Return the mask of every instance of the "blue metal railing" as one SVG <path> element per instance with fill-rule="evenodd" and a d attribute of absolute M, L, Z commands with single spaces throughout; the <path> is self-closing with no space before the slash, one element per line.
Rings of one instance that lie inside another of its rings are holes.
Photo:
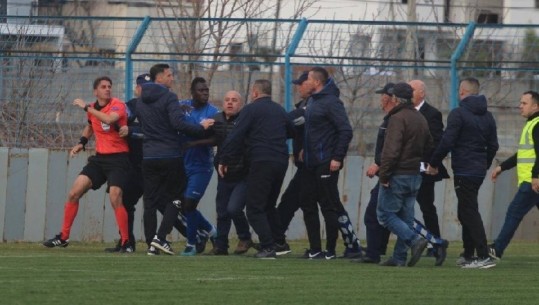
<path fill-rule="evenodd" d="M 458 92 L 458 87 L 459 81 L 457 69 L 457 61 L 459 60 L 470 41 L 473 36 L 476 26 L 476 22 L 471 22 L 467 27 L 464 35 L 456 49 L 453 53 L 451 57 L 451 68 L 450 73 L 451 77 L 450 102 L 450 109 L 453 109 L 457 107 L 459 101 Z"/>
<path fill-rule="evenodd" d="M 126 63 L 125 72 L 125 98 L 127 102 L 132 98 L 133 92 L 133 65 L 131 57 L 133 53 L 136 49 L 143 37 L 152 19 L 148 16 L 146 16 L 140 25 L 137 29 L 125 53 L 125 65 Z"/>

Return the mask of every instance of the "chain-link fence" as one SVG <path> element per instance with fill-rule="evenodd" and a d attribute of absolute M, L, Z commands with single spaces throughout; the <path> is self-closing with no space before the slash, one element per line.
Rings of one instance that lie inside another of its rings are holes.
<path fill-rule="evenodd" d="M 113 90 L 115 95 L 125 100 L 133 96 L 134 79 L 137 75 L 148 71 L 153 64 L 163 62 L 170 64 L 175 72 L 176 82 L 173 90 L 182 98 L 188 98 L 190 81 L 196 76 L 205 77 L 211 84 L 211 100 L 218 106 L 226 91 L 234 89 L 247 96 L 252 82 L 259 77 L 273 80 L 273 98 L 289 108 L 297 98 L 290 81 L 305 69 L 317 65 L 327 67 L 337 83 L 355 131 L 349 154 L 369 155 L 373 151 L 376 130 L 383 116 L 374 90 L 388 82 L 422 79 L 426 84 L 428 101 L 441 110 L 444 116 L 456 105 L 455 90 L 459 77 L 472 76 L 480 80 L 483 93 L 489 98 L 490 108 L 497 120 L 502 152 L 514 152 L 523 119 L 518 114 L 518 99 L 524 91 L 539 88 L 539 26 L 381 22 L 262 19 L 56 17 L 7 18 L 0 25 L 0 146 L 61 148 L 70 147 L 77 142 L 85 122 L 84 112 L 70 104 L 77 96 L 89 102 L 93 100 L 92 82 L 97 76 L 108 75 L 114 80 Z"/>

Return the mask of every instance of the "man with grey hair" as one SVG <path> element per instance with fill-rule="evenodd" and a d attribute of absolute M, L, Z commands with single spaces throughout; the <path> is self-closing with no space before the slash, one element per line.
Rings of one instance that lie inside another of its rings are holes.
<path fill-rule="evenodd" d="M 398 237 L 392 257 L 380 265 L 385 266 L 404 266 L 407 258 L 407 249 L 411 247 L 411 257 L 407 266 L 414 266 L 420 258 L 427 245 L 427 240 L 418 234 L 412 229 L 416 196 L 422 180 L 420 173 L 420 163 L 425 157 L 425 153 L 431 149 L 432 141 L 427 122 L 421 114 L 416 111 L 411 101 L 413 90 L 409 84 L 402 82 L 396 84 L 389 92 L 393 100 L 398 102 L 397 106 L 390 111 L 381 158 L 381 164 L 379 170 L 379 200 L 377 208 L 377 216 L 379 223 L 387 228 Z"/>
<path fill-rule="evenodd" d="M 279 247 L 274 241 L 284 239 L 276 208 L 276 204 L 288 164 L 289 155 L 286 140 L 293 132 L 293 125 L 283 107 L 271 100 L 271 81 L 259 79 L 255 81 L 251 91 L 251 103 L 245 106 L 237 119 L 235 127 L 228 136 L 222 148 L 218 169 L 220 177 L 225 177 L 232 162 L 245 153 L 246 157 L 249 161 L 249 171 L 247 175 L 246 206 L 248 219 L 252 227 L 259 237 L 260 249 L 255 257 L 263 259 L 272 259 L 276 257 Z"/>
<path fill-rule="evenodd" d="M 441 266 L 446 258 L 449 241 L 441 239 L 441 235 L 436 206 L 434 205 L 435 197 L 435 182 L 450 178 L 444 165 L 440 164 L 437 175 L 430 175 L 424 172 L 421 173 L 422 177 L 422 182 L 416 200 L 423 214 L 424 226 L 418 220 L 414 224 L 416 230 L 426 229 L 431 233 L 423 234 L 434 247 L 428 249 L 427 256 L 434 256 L 436 259 L 435 266 Z M 427 92 L 425 84 L 423 81 L 416 79 L 409 82 L 413 90 L 413 95 L 412 102 L 414 106 L 425 118 L 428 124 L 430 133 L 433 139 L 433 149 L 429 152 L 428 157 L 430 157 L 439 143 L 443 133 L 444 126 L 441 112 L 436 108 L 426 101 Z M 422 160 L 427 163 L 430 160 Z"/>

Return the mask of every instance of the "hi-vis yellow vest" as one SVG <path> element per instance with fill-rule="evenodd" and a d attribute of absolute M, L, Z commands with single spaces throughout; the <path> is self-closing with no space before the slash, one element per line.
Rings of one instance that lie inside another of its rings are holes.
<path fill-rule="evenodd" d="M 539 117 L 537 117 L 532 120 L 527 122 L 523 129 L 520 139 L 519 143 L 519 147 L 517 153 L 517 165 L 518 183 L 519 187 L 522 182 L 531 182 L 532 178 L 532 174 L 531 172 L 536 159 L 536 156 L 534 148 L 534 142 L 532 133 L 535 126 L 539 121 Z"/>

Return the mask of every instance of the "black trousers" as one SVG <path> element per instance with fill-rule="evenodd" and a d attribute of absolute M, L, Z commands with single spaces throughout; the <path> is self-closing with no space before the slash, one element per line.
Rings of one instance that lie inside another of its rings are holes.
<path fill-rule="evenodd" d="M 142 163 L 142 167 L 144 183 L 144 192 L 143 196 L 144 208 L 144 212 L 143 219 L 146 242 L 150 244 L 156 232 L 157 224 L 157 219 L 156 210 L 163 211 L 163 218 L 157 233 L 159 239 L 164 240 L 171 231 L 174 224 L 177 221 L 179 209 L 172 202 L 177 200 L 182 201 L 186 185 L 186 177 L 182 158 L 171 158 L 167 159 L 144 159 Z"/>
<path fill-rule="evenodd" d="M 301 174 L 302 176 L 303 167 L 298 167 L 293 177 L 289 183 L 285 191 L 281 196 L 281 200 L 277 208 L 281 224 L 282 235 L 284 236 L 296 212 L 300 207 Z M 277 240 L 276 242 L 281 243 L 285 241 L 283 240 L 281 241 Z"/>
<path fill-rule="evenodd" d="M 454 181 L 455 190 L 458 201 L 458 218 L 462 226 L 462 237 L 465 257 L 472 257 L 475 249 L 479 258 L 484 258 L 488 257 L 487 241 L 484 227 L 481 216 L 479 212 L 477 199 L 479 189 L 482 183 L 482 178 L 475 177 L 455 176 Z"/>
<path fill-rule="evenodd" d="M 128 223 L 129 237 L 130 241 L 135 242 L 135 237 L 133 231 L 134 221 L 135 215 L 136 205 L 143 194 L 143 180 L 142 173 L 140 169 L 138 170 L 133 166 L 129 172 L 128 182 L 123 189 L 123 203 L 128 215 Z"/>
<path fill-rule="evenodd" d="M 331 251 L 335 251 L 339 228 L 338 218 L 340 213 L 345 210 L 340 200 L 338 189 L 338 180 L 339 172 L 330 172 L 329 167 L 329 163 L 318 166 L 313 169 L 306 168 L 302 171 L 301 180 L 300 200 L 302 209 L 304 214 L 304 219 L 307 231 L 311 251 L 319 251 L 322 249 L 321 244 L 321 238 L 320 225 L 318 213 L 318 203 L 324 218 L 326 229 L 326 250 Z"/>
<path fill-rule="evenodd" d="M 251 162 L 247 180 L 246 206 L 247 218 L 251 226 L 258 236 L 262 249 L 274 248 L 274 241 L 285 239 L 282 235 L 281 226 L 276 207 L 276 204 L 288 164 L 283 164 L 275 162 Z"/>
<path fill-rule="evenodd" d="M 437 238 L 441 238 L 437 212 L 435 205 L 434 206 L 435 194 L 434 190 L 435 188 L 435 181 L 426 181 L 424 178 L 419 189 L 416 199 L 418 203 L 423 215 L 423 219 L 427 230 L 434 234 Z"/>
<path fill-rule="evenodd" d="M 364 215 L 364 221 L 366 228 L 366 239 L 367 243 L 366 256 L 375 261 L 379 261 L 381 255 L 385 255 L 389 238 L 391 232 L 379 223 L 377 217 L 377 208 L 379 188 L 379 184 L 378 182 L 370 192 L 371 196 Z"/>

